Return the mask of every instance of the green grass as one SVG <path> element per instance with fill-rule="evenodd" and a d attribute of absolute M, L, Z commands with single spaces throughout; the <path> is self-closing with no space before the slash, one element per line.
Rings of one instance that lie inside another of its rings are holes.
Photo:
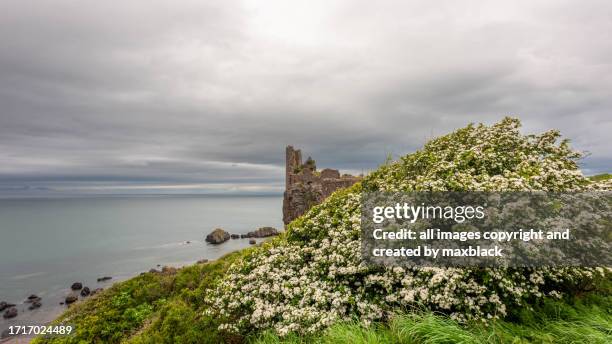
<path fill-rule="evenodd" d="M 142 343 L 210 343 L 231 342 L 235 340 L 217 333 L 215 319 L 202 317 L 202 295 L 223 275 L 231 264 L 248 253 L 249 249 L 232 253 L 214 261 L 203 264 L 197 264 L 180 269 L 175 272 L 161 273 L 145 273 L 126 281 L 118 283 L 85 301 L 72 306 L 54 322 L 74 325 L 75 333 L 69 336 L 50 338 L 36 338 L 32 343 L 119 343 L 123 342 Z"/>
<path fill-rule="evenodd" d="M 612 179 L 612 174 L 608 173 L 604 173 L 604 174 L 595 175 L 590 177 L 589 178 L 594 181 L 602 181 L 610 179 Z"/>
<path fill-rule="evenodd" d="M 281 338 L 268 331 L 244 338 L 217 331 L 218 323 L 216 319 L 204 315 L 203 295 L 225 274 L 229 266 L 239 259 L 247 259 L 251 248 L 227 255 L 215 261 L 203 264 L 197 264 L 180 269 L 173 273 L 146 273 L 126 281 L 119 283 L 97 295 L 70 307 L 55 323 L 72 324 L 76 329 L 76 334 L 67 337 L 47 338 L 36 338 L 33 343 L 130 343 L 134 344 L 173 343 L 239 343 L 246 342 L 256 344 L 297 343 L 303 344 L 352 343 L 358 344 L 393 343 L 419 344 L 433 343 L 612 343 L 612 280 L 604 279 L 596 291 L 586 292 L 561 301 L 549 300 L 536 305 L 532 311 L 525 308 L 514 310 L 506 320 L 491 322 L 486 325 L 482 323 L 460 324 L 441 314 L 435 314 L 424 310 L 398 314 L 385 323 L 376 323 L 366 328 L 356 321 L 339 323 L 320 333 L 310 336 L 299 336 L 294 334 Z"/>
<path fill-rule="evenodd" d="M 464 324 L 460 324 L 443 315 L 424 312 L 403 313 L 395 316 L 386 324 L 376 324 L 366 328 L 355 322 L 347 322 L 335 325 L 319 335 L 302 337 L 293 335 L 281 339 L 268 331 L 250 340 L 254 344 L 301 343 L 325 344 L 329 343 L 372 344 L 376 343 L 429 344 L 457 343 L 474 344 L 503 343 L 612 343 L 612 298 L 609 293 L 605 294 L 598 293 L 580 297 L 573 300 L 557 301 L 548 300 L 537 306 L 532 310 L 520 310 L 511 316 L 512 320 L 497 320 L 485 324 L 480 322 Z"/>

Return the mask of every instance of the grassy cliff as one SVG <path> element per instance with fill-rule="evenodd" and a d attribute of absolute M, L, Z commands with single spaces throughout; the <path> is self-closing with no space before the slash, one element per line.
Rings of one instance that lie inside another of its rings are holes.
<path fill-rule="evenodd" d="M 215 330 L 217 325 L 213 319 L 202 315 L 202 295 L 209 289 L 223 276 L 230 265 L 248 253 L 249 249 L 229 254 L 215 261 L 186 267 L 174 271 L 162 272 L 147 272 L 126 281 L 115 284 L 110 288 L 82 302 L 73 305 L 54 322 L 70 324 L 75 327 L 75 333 L 69 337 L 37 338 L 33 343 L 118 343 L 122 342 L 143 343 L 214 343 L 235 341 L 233 336 L 222 336 Z"/>
<path fill-rule="evenodd" d="M 56 321 L 75 324 L 77 334 L 66 338 L 38 339 L 38 343 L 54 342 L 79 343 L 233 343 L 248 342 L 271 343 L 433 343 L 580 342 L 607 343 L 612 341 L 612 304 L 609 269 L 490 269 L 376 268 L 363 265 L 359 254 L 360 195 L 362 190 L 419 191 L 520 190 L 578 190 L 609 189 L 608 181 L 594 181 L 583 176 L 577 168 L 580 153 L 573 151 L 556 131 L 527 136 L 519 134 L 519 121 L 508 118 L 492 126 L 472 125 L 431 141 L 423 149 L 383 166 L 352 187 L 335 193 L 325 202 L 290 224 L 287 232 L 261 246 L 228 255 L 214 262 L 191 266 L 169 273 L 147 273 L 116 285 L 91 299 L 70 309 Z"/>

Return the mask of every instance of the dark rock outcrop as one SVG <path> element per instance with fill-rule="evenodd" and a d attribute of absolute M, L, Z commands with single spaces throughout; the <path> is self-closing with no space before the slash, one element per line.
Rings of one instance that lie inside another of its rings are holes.
<path fill-rule="evenodd" d="M 254 231 L 247 233 L 247 237 L 250 238 L 263 238 L 277 235 L 279 234 L 278 230 L 272 227 L 262 227 Z"/>
<path fill-rule="evenodd" d="M 68 305 L 73 303 L 77 301 L 78 300 L 78 296 L 74 295 L 70 295 L 65 298 L 65 304 Z"/>
<path fill-rule="evenodd" d="M 33 298 L 28 298 L 25 302 L 25 303 L 29 303 L 31 304 L 36 302 L 40 302 L 42 299 L 40 297 L 37 297 Z"/>
<path fill-rule="evenodd" d="M 77 290 L 81 290 L 83 287 L 82 283 L 78 282 L 76 282 L 71 285 L 71 289 L 76 291 Z"/>
<path fill-rule="evenodd" d="M 212 244 L 220 244 L 230 239 L 230 234 L 224 230 L 220 228 L 216 228 L 216 229 L 206 236 L 206 242 L 208 242 Z"/>
<path fill-rule="evenodd" d="M 1 301 L 0 304 L 0 312 L 1 312 L 9 308 L 14 307 L 17 305 L 13 304 L 3 301 Z"/>
<path fill-rule="evenodd" d="M 85 287 L 81 290 L 80 295 L 84 297 L 89 296 L 91 293 L 90 288 L 86 286 L 87 287 Z"/>
<path fill-rule="evenodd" d="M 3 318 L 8 319 L 16 317 L 18 315 L 18 311 L 17 308 L 13 307 L 11 307 L 6 310 L 3 315 Z"/>
<path fill-rule="evenodd" d="M 161 273 L 168 275 L 171 275 L 176 273 L 178 269 L 174 267 L 168 266 L 163 266 Z"/>
<path fill-rule="evenodd" d="M 250 239 L 249 242 L 249 244 L 254 245 L 256 244 L 256 240 L 254 239 Z"/>
<path fill-rule="evenodd" d="M 113 278 L 109 276 L 105 276 L 103 277 L 97 278 L 97 282 L 102 282 L 107 281 L 112 279 Z"/>
<path fill-rule="evenodd" d="M 28 308 L 29 310 L 33 310 L 41 307 L 42 305 L 43 304 L 39 301 L 36 301 L 32 302 L 30 306 Z"/>
<path fill-rule="evenodd" d="M 241 236 L 238 234 L 231 234 L 231 239 L 239 239 Z"/>

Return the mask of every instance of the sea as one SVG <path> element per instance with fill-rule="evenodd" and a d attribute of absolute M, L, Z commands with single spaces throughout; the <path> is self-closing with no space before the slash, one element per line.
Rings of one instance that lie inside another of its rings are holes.
<path fill-rule="evenodd" d="M 234 239 L 219 245 L 205 243 L 205 236 L 216 228 L 222 228 L 233 234 L 244 234 L 263 226 L 269 226 L 282 229 L 282 196 L 139 195 L 135 196 L 92 196 L 15 199 L 0 199 L 0 301 L 17 304 L 19 315 L 15 318 L 7 320 L 0 317 L 0 333 L 12 324 L 44 324 L 58 316 L 67 307 L 60 304 L 70 292 L 72 282 L 80 282 L 91 289 L 107 288 L 113 284 L 154 268 L 159 269 L 164 266 L 180 267 L 205 259 L 213 260 L 233 251 L 249 247 L 248 239 Z M 42 308 L 29 310 L 25 299 L 32 293 L 42 298 Z M 109 281 L 97 282 L 97 278 L 111 276 Z"/>

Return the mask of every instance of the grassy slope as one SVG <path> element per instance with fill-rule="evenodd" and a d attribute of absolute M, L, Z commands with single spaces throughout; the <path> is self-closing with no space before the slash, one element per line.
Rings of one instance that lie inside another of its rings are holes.
<path fill-rule="evenodd" d="M 602 181 L 612 179 L 612 174 L 608 173 L 604 173 L 604 174 L 595 175 L 590 177 L 589 178 L 594 181 Z"/>
<path fill-rule="evenodd" d="M 219 279 L 234 261 L 246 255 L 250 249 L 229 254 L 213 262 L 202 264 L 197 264 L 180 269 L 175 273 L 146 273 L 115 285 L 99 294 L 73 306 L 57 319 L 55 323 L 73 324 L 77 333 L 68 337 L 38 338 L 33 343 L 117 343 L 121 342 L 144 343 L 205 343 L 236 342 L 235 338 L 223 337 L 217 333 L 214 320 L 201 315 L 202 299 L 203 293 Z"/>
<path fill-rule="evenodd" d="M 317 337 L 289 337 L 282 340 L 271 333 L 264 333 L 252 338 L 229 337 L 218 332 L 215 320 L 202 315 L 202 296 L 234 261 L 248 256 L 248 250 L 233 253 L 213 262 L 186 267 L 173 274 L 147 273 L 117 284 L 100 294 L 71 308 L 56 321 L 73 324 L 76 328 L 76 335 L 51 339 L 37 339 L 35 343 L 230 343 L 248 342 L 264 344 L 273 343 L 531 343 L 574 343 L 579 342 L 612 343 L 612 304 L 611 281 L 607 280 L 601 290 L 584 294 L 560 301 L 551 301 L 535 306 L 533 310 L 516 310 L 507 320 L 485 325 L 478 323 L 460 325 L 444 316 L 422 311 L 399 314 L 388 324 L 377 324 L 366 329 L 357 323 L 342 323 L 332 327 Z"/>

